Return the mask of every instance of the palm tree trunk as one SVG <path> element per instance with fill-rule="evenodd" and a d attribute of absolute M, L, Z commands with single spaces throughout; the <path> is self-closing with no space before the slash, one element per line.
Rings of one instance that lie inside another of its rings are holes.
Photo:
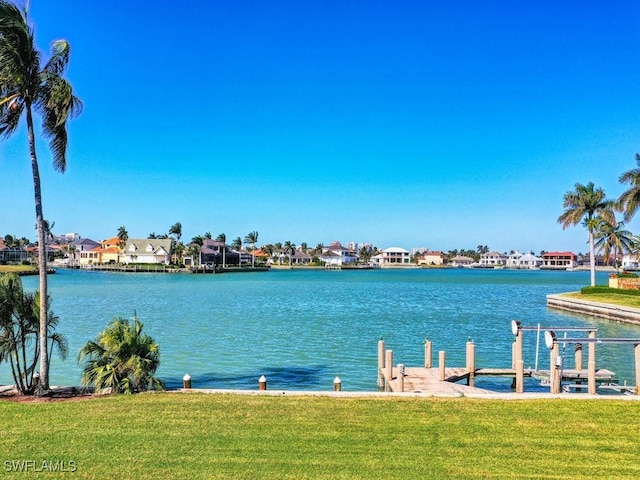
<path fill-rule="evenodd" d="M 39 327 L 40 357 L 40 376 L 38 386 L 38 393 L 43 394 L 49 390 L 49 381 L 48 376 L 49 364 L 47 338 L 47 265 L 45 234 L 41 190 L 39 171 L 35 146 L 35 141 L 31 108 L 31 103 L 27 98 L 26 105 L 28 136 L 33 178 L 37 233 L 38 237 L 38 262 L 40 297 L 39 306 L 40 310 L 39 314 L 40 320 Z"/>
<path fill-rule="evenodd" d="M 592 288 L 596 284 L 595 279 L 595 258 L 594 235 L 592 230 L 590 228 L 589 233 L 589 244 L 590 266 L 590 270 L 591 284 Z"/>

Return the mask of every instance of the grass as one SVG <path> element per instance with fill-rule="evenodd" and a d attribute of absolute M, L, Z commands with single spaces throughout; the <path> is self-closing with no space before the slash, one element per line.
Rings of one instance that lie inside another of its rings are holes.
<path fill-rule="evenodd" d="M 631 295 L 627 293 L 616 293 L 614 289 L 603 289 L 603 291 L 595 293 L 575 292 L 567 293 L 562 295 L 567 297 L 590 301 L 605 303 L 634 308 L 640 308 L 640 295 Z"/>
<path fill-rule="evenodd" d="M 0 403 L 0 421 L 4 428 L 0 440 L 0 467 L 6 477 L 39 478 L 32 470 L 30 475 L 9 471 L 11 462 L 21 460 L 74 462 L 76 472 L 56 473 L 55 477 L 141 479 L 176 478 L 205 479 L 342 479 L 365 478 L 370 479 L 443 478 L 545 479 L 640 478 L 638 431 L 640 412 L 637 402 L 620 400 L 538 400 L 492 401 L 467 399 L 286 397 L 188 393 L 164 393 L 132 396 L 115 396 L 82 401 L 39 403 Z M 38 475 L 51 479 L 50 471 Z"/>
<path fill-rule="evenodd" d="M 37 271 L 37 267 L 21 265 L 0 265 L 0 273 L 8 273 L 29 272 L 33 272 Z"/>

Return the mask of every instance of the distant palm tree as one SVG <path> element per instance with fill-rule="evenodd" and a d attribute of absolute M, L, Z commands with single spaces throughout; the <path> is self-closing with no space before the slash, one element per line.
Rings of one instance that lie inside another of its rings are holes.
<path fill-rule="evenodd" d="M 624 172 L 619 178 L 619 182 L 623 184 L 630 184 L 629 189 L 622 193 L 616 202 L 616 206 L 624 215 L 623 220 L 628 223 L 635 214 L 640 206 L 640 154 L 636 153 L 636 162 L 638 166 L 635 168 Z"/>
<path fill-rule="evenodd" d="M 204 233 L 203 236 L 204 239 L 207 239 L 211 240 L 212 238 L 212 234 L 208 231 Z"/>
<path fill-rule="evenodd" d="M 289 258 L 289 264 L 291 267 L 292 263 L 292 256 L 295 251 L 295 244 L 294 244 L 290 241 L 286 241 L 283 247 L 282 247 L 285 254 L 287 254 Z"/>
<path fill-rule="evenodd" d="M 595 253 L 594 236 L 596 229 L 601 221 L 607 222 L 611 225 L 615 224 L 615 217 L 613 209 L 615 203 L 605 198 L 605 191 L 601 188 L 596 188 L 592 181 L 585 185 L 578 183 L 575 184 L 575 191 L 565 192 L 563 206 L 566 210 L 558 217 L 558 221 L 564 229 L 570 226 L 574 226 L 581 222 L 588 229 L 588 237 L 590 260 L 591 282 L 591 286 L 595 286 Z"/>
<path fill-rule="evenodd" d="M 222 268 L 224 269 L 226 266 L 226 236 L 224 233 L 220 233 L 216 238 L 215 241 L 223 243 L 222 244 Z"/>
<path fill-rule="evenodd" d="M 149 234 L 147 238 L 150 239 L 157 239 L 157 236 L 155 232 L 153 232 Z"/>
<path fill-rule="evenodd" d="M 630 253 L 633 248 L 633 236 L 631 232 L 624 229 L 624 222 L 618 222 L 613 226 L 609 223 L 599 218 L 598 224 L 594 233 L 594 245 L 597 250 L 603 252 L 605 264 L 609 262 L 611 253 L 613 250 L 616 269 L 618 266 L 618 260 L 619 254 Z"/>
<path fill-rule="evenodd" d="M 38 260 L 40 299 L 40 316 L 39 323 L 41 348 L 39 393 L 43 393 L 49 390 L 49 355 L 46 338 L 47 326 L 47 274 L 46 241 L 39 170 L 33 121 L 33 109 L 39 112 L 43 120 L 43 133 L 50 140 L 49 144 L 53 155 L 54 170 L 64 173 L 66 169 L 67 134 L 66 125 L 67 120 L 79 114 L 82 108 L 80 100 L 74 96 L 71 85 L 63 76 L 69 60 L 70 47 L 66 40 L 57 40 L 52 43 L 51 57 L 45 65 L 41 66 L 41 52 L 35 47 L 34 30 L 27 20 L 27 9 L 22 10 L 7 0 L 0 0 L 0 136 L 9 137 L 16 131 L 23 113 L 26 117 L 27 133 L 32 171 L 38 240 Z"/>
<path fill-rule="evenodd" d="M 128 394 L 150 390 L 164 390 L 164 383 L 154 376 L 160 362 L 159 346 L 152 337 L 142 332 L 144 324 L 136 317 L 130 322 L 117 316 L 106 329 L 98 335 L 95 341 L 89 341 L 81 349 L 78 356 L 79 364 L 83 364 L 81 383 L 99 390 L 110 388 L 113 393 L 124 393 Z"/>
<path fill-rule="evenodd" d="M 233 240 L 231 244 L 231 248 L 238 252 L 239 256 L 238 261 L 238 266 L 240 267 L 242 263 L 242 239 L 238 236 Z"/>
<path fill-rule="evenodd" d="M 118 229 L 117 236 L 118 242 L 120 249 L 123 249 L 128 239 L 128 233 L 125 227 L 126 226 L 120 226 Z"/>
<path fill-rule="evenodd" d="M 182 226 L 180 222 L 176 222 L 169 230 L 169 234 L 171 235 L 175 235 L 178 242 L 179 242 L 182 234 Z"/>
<path fill-rule="evenodd" d="M 255 265 L 255 256 L 256 244 L 258 241 L 258 232 L 256 231 L 252 231 L 247 234 L 244 239 L 244 242 L 252 245 L 252 267 L 256 266 Z"/>

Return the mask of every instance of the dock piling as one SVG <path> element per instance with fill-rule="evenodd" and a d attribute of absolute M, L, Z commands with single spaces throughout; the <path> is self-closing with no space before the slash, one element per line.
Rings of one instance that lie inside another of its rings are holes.
<path fill-rule="evenodd" d="M 385 391 L 391 391 L 390 383 L 393 377 L 393 350 L 386 350 L 385 366 L 387 382 L 385 384 Z"/>
<path fill-rule="evenodd" d="M 445 368 L 446 370 L 446 352 L 444 351 L 439 351 L 439 379 L 440 381 L 444 381 L 446 377 Z"/>
<path fill-rule="evenodd" d="M 432 342 L 428 340 L 426 340 L 424 345 L 425 351 L 425 368 L 432 368 Z"/>

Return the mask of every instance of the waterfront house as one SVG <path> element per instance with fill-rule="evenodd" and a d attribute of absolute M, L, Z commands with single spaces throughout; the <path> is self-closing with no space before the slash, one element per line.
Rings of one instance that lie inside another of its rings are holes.
<path fill-rule="evenodd" d="M 508 258 L 507 255 L 501 253 L 496 251 L 490 251 L 481 255 L 479 263 L 479 267 L 492 268 L 505 266 Z"/>
<path fill-rule="evenodd" d="M 0 246 L 0 261 L 4 263 L 21 263 L 28 260 L 28 254 L 26 249 L 19 247 L 7 247 L 3 242 Z"/>
<path fill-rule="evenodd" d="M 572 252 L 548 252 L 542 255 L 543 262 L 540 268 L 547 269 L 562 269 L 575 268 L 577 265 L 577 255 Z"/>
<path fill-rule="evenodd" d="M 410 257 L 410 253 L 406 250 L 400 247 L 390 247 L 382 251 L 371 259 L 373 263 L 382 267 L 387 266 L 392 266 L 411 265 Z"/>
<path fill-rule="evenodd" d="M 636 254 L 625 254 L 622 258 L 621 269 L 631 271 L 636 271 L 640 269 L 640 257 Z"/>
<path fill-rule="evenodd" d="M 517 251 L 509 255 L 506 265 L 507 268 L 516 269 L 535 269 L 540 268 L 543 263 L 542 258 L 536 256 L 531 252 L 523 254 Z"/>
<path fill-rule="evenodd" d="M 238 266 L 240 262 L 240 254 L 234 250 L 231 249 L 225 242 L 209 239 L 205 239 L 200 250 L 200 265 L 211 265 L 222 266 L 233 265 Z"/>
<path fill-rule="evenodd" d="M 122 252 L 120 245 L 120 241 L 117 237 L 113 237 L 106 240 L 102 240 L 99 245 L 95 248 L 87 251 L 81 252 L 79 260 L 80 265 L 100 264 L 111 263 L 118 263 L 120 259 L 120 255 Z"/>
<path fill-rule="evenodd" d="M 339 241 L 334 241 L 327 247 L 323 247 L 322 252 L 319 258 L 328 265 L 339 265 L 352 263 L 356 263 L 359 257 L 352 251 L 342 246 Z"/>
<path fill-rule="evenodd" d="M 295 253 L 292 255 L 291 260 L 292 265 L 306 265 L 310 264 L 312 260 L 312 256 L 308 254 L 301 249 L 296 249 Z"/>
<path fill-rule="evenodd" d="M 449 265 L 453 267 L 467 267 L 471 266 L 474 262 L 474 259 L 471 257 L 459 255 L 452 257 L 449 262 Z"/>
<path fill-rule="evenodd" d="M 417 261 L 418 265 L 436 266 L 440 266 L 444 264 L 444 254 L 439 251 L 425 251 L 417 256 Z"/>
<path fill-rule="evenodd" d="M 100 246 L 100 243 L 97 242 L 90 239 L 84 238 L 86 239 L 78 239 L 73 241 L 69 243 L 68 247 L 68 251 L 69 265 L 77 265 L 80 263 L 80 259 L 83 252 L 87 252 L 96 248 Z"/>
<path fill-rule="evenodd" d="M 126 264 L 135 263 L 162 264 L 170 265 L 175 245 L 175 240 L 171 238 L 165 239 L 128 239 L 125 244 L 121 257 L 121 262 Z"/>

